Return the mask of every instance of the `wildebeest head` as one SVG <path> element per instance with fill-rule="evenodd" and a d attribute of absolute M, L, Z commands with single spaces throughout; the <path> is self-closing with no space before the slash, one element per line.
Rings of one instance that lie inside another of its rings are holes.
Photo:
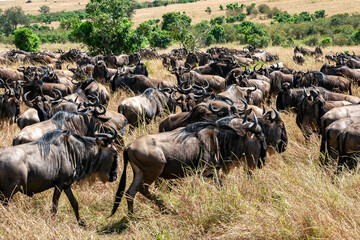
<path fill-rule="evenodd" d="M 5 93 L 1 96 L 0 101 L 1 102 L 0 106 L 0 110 L 1 114 L 0 118 L 7 118 L 16 121 L 20 114 L 20 90 L 17 83 L 15 84 L 14 91 L 12 91 L 8 84 L 1 79 L 0 78 L 0 82 L 5 89 Z"/>
<path fill-rule="evenodd" d="M 271 111 L 265 112 L 265 108 L 264 110 L 263 114 L 263 118 L 259 121 L 262 126 L 263 131 L 266 138 L 266 140 L 268 147 L 268 151 L 270 147 L 273 150 L 275 150 L 280 153 L 284 152 L 286 149 L 288 141 L 287 134 L 284 123 L 281 118 L 279 113 L 274 109 Z"/>
<path fill-rule="evenodd" d="M 326 113 L 325 105 L 325 101 L 318 90 L 314 89 L 315 90 L 310 90 L 310 94 L 306 92 L 304 87 L 304 97 L 300 105 L 300 108 L 297 114 L 296 121 L 297 124 L 304 134 L 307 136 L 312 132 L 319 132 L 320 121 L 321 117 Z"/>
<path fill-rule="evenodd" d="M 118 163 L 117 158 L 118 160 L 118 155 L 117 150 L 113 143 L 113 142 L 117 137 L 117 132 L 113 127 L 112 129 L 112 133 L 95 133 L 96 139 L 96 143 L 100 148 L 101 150 L 99 160 L 100 161 L 98 175 L 99 179 L 104 183 L 108 182 L 112 182 L 116 180 L 117 179 Z"/>
<path fill-rule="evenodd" d="M 199 60 L 196 54 L 197 53 L 191 52 L 187 55 L 185 63 L 185 66 L 188 66 L 189 64 L 190 68 L 192 68 L 196 67 L 196 66 L 199 62 Z"/>
<path fill-rule="evenodd" d="M 30 92 L 26 92 L 23 97 L 24 101 L 27 106 L 31 108 L 35 108 L 37 111 L 41 122 L 49 119 L 51 117 L 50 114 L 49 116 L 52 103 L 56 103 L 60 100 L 62 96 L 60 91 L 59 90 L 54 88 L 53 91 L 56 95 L 58 97 L 54 98 L 44 95 L 39 95 L 32 99 L 28 99 Z"/>

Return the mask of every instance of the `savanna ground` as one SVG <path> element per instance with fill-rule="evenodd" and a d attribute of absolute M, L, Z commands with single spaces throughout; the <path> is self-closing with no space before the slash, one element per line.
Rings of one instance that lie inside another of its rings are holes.
<path fill-rule="evenodd" d="M 205 179 L 198 175 L 191 176 L 178 181 L 171 191 L 165 188 L 150 190 L 160 195 L 164 201 L 176 214 L 161 214 L 158 208 L 138 193 L 135 202 L 135 217 L 131 218 L 127 217 L 127 205 L 124 198 L 117 212 L 113 217 L 108 218 L 112 207 L 118 182 L 105 184 L 100 183 L 80 185 L 74 184 L 73 191 L 79 203 L 81 215 L 88 227 L 84 228 L 78 226 L 72 209 L 64 193 L 59 201 L 59 211 L 54 219 L 50 214 L 53 190 L 46 191 L 31 198 L 21 194 L 16 194 L 9 207 L 0 206 L 0 239 L 111 239 L 117 238 L 128 239 L 312 239 L 316 238 L 327 239 L 358 239 L 360 235 L 360 175 L 355 171 L 334 175 L 332 169 L 319 167 L 319 139 L 314 135 L 307 145 L 295 122 L 295 115 L 281 113 L 287 129 L 289 141 L 286 152 L 270 156 L 265 167 L 256 171 L 252 179 L 245 174 L 242 168 L 235 169 L 225 177 L 222 188 L 216 187 L 211 179 Z M 321 63 L 316 63 L 308 57 L 305 65 L 301 67 L 295 65 L 292 61 L 293 50 L 274 47 L 265 50 L 275 53 L 291 68 L 317 70 L 321 68 Z M 130 143 L 139 136 L 158 132 L 158 124 L 165 116 L 145 126 L 141 126 L 125 136 L 125 143 Z M 163 67 L 160 60 L 150 60 L 148 64 L 151 77 L 175 82 L 175 78 Z M 1 129 L 0 149 L 11 145 L 13 137 L 20 131 L 16 125 L 4 124 Z M 113 93 L 108 109 L 116 110 L 119 103 L 126 97 L 131 95 L 121 92 Z M 360 47 L 344 48 L 326 48 L 324 52 L 349 50 L 360 54 Z M 127 187 L 132 182 L 132 170 L 128 167 Z M 123 169 L 122 155 L 120 151 L 120 176 Z M 355 87 L 354 94 L 360 97 L 360 88 Z M 239 45 L 229 44 L 225 46 L 241 48 Z M 16 68 L 16 65 L 4 67 Z M 22 104 L 22 113 L 25 108 Z"/>

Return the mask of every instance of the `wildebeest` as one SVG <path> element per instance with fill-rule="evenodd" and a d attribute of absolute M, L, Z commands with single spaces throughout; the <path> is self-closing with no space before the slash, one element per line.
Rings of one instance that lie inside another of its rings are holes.
<path fill-rule="evenodd" d="M 143 75 L 136 75 L 126 74 L 124 75 L 117 72 L 118 73 L 114 75 L 110 81 L 111 91 L 115 91 L 119 88 L 125 89 L 129 89 L 132 91 L 136 93 L 141 93 L 145 91 L 146 89 L 155 87 L 160 88 L 173 88 L 175 85 L 172 83 L 164 80 L 152 79 L 149 78 Z"/>
<path fill-rule="evenodd" d="M 195 107 L 189 112 L 184 112 L 173 114 L 168 117 L 161 122 L 159 126 L 159 132 L 170 131 L 180 127 L 185 127 L 190 124 L 203 121 L 215 121 L 219 119 L 224 117 L 238 114 L 238 111 L 242 112 L 247 109 L 247 104 L 245 100 L 242 99 L 238 100 L 244 104 L 244 109 L 238 109 L 233 106 L 233 102 L 229 102 L 225 97 L 223 100 L 216 100 L 214 99 L 209 102 L 205 102 L 200 104 Z"/>
<path fill-rule="evenodd" d="M 143 119 L 147 122 L 160 115 L 164 113 L 167 109 L 171 112 L 175 111 L 176 103 L 170 98 L 169 89 L 163 89 L 147 88 L 141 95 L 129 98 L 122 101 L 118 107 L 118 112 L 123 114 L 132 126 L 137 126 Z"/>
<path fill-rule="evenodd" d="M 20 114 L 20 88 L 14 87 L 14 91 L 12 91 L 8 84 L 5 82 L 0 78 L 0 82 L 5 89 L 5 90 L 4 94 L 0 95 L 0 120 L 8 120 L 12 123 L 16 122 L 16 121 Z"/>
<path fill-rule="evenodd" d="M 126 147 L 123 152 L 124 160 L 124 170 L 120 181 L 111 215 L 115 213 L 119 205 L 125 189 L 126 181 L 126 172 L 127 164 L 130 163 L 134 172 L 134 176 L 132 184 L 126 193 L 129 213 L 133 213 L 133 204 L 135 196 L 138 191 L 146 197 L 156 203 L 161 209 L 165 209 L 164 204 L 154 195 L 149 192 L 149 187 L 157 178 L 170 179 L 183 177 L 192 172 L 188 169 L 196 170 L 203 168 L 203 176 L 215 176 L 216 180 L 220 181 L 214 171 L 226 168 L 227 163 L 241 159 L 244 153 L 247 167 L 252 170 L 263 165 L 266 158 L 266 142 L 260 127 L 256 121 L 253 123 L 246 123 L 236 128 L 230 127 L 229 124 L 223 124 L 221 122 L 206 122 L 194 123 L 180 130 L 142 136 Z"/>
<path fill-rule="evenodd" d="M 304 96 L 304 92 L 303 88 L 291 88 L 289 83 L 284 83 L 281 90 L 278 94 L 276 101 L 276 108 L 279 110 L 293 111 L 296 113 L 302 100 Z M 327 101 L 346 101 L 351 103 L 356 104 L 360 103 L 360 98 L 355 96 L 351 96 L 346 94 L 332 92 L 324 88 L 313 86 L 305 90 L 308 91 L 312 89 L 319 91 L 323 98 Z"/>
<path fill-rule="evenodd" d="M 322 139 L 323 144 L 325 145 L 325 149 L 321 149 L 321 150 L 325 150 L 325 152 L 321 152 L 324 156 L 326 161 L 324 162 L 327 163 L 329 159 L 336 160 L 338 159 L 340 151 L 340 148 L 343 143 L 340 138 L 339 135 L 344 132 L 345 129 L 352 124 L 360 122 L 360 118 L 358 117 L 353 117 L 351 118 L 343 118 L 336 121 L 332 123 L 324 129 Z"/>
<path fill-rule="evenodd" d="M 78 204 L 71 190 L 71 184 L 80 180 L 94 180 L 98 177 L 103 183 L 115 181 L 117 177 L 117 151 L 112 142 L 116 137 L 116 131 L 112 135 L 106 134 L 99 134 L 96 138 L 88 137 L 82 137 L 69 131 L 59 130 L 54 130 L 41 137 L 38 141 L 16 146 L 5 148 L 0 153 L 0 202 L 7 204 L 14 194 L 20 191 L 29 196 L 30 196 L 54 187 L 52 214 L 57 213 L 58 203 L 62 191 L 64 190 L 75 212 L 75 215 L 79 224 L 83 224 L 78 211 Z"/>
<path fill-rule="evenodd" d="M 320 128 L 322 137 L 320 151 L 321 153 L 325 153 L 325 143 L 326 137 L 324 137 L 325 135 L 325 129 L 332 123 L 340 119 L 360 117 L 360 105 L 358 105 L 360 104 L 354 105 L 339 107 L 334 108 L 327 112 L 321 117 L 320 122 Z"/>
<path fill-rule="evenodd" d="M 62 111 L 58 112 L 48 120 L 44 121 L 28 126 L 21 130 L 21 132 L 17 134 L 13 140 L 13 146 L 30 142 L 33 142 L 37 140 L 47 132 L 57 129 L 67 130 L 73 132 L 82 136 L 91 136 L 102 127 L 103 123 L 108 121 L 109 119 L 101 115 L 105 113 L 106 109 L 102 106 L 104 111 L 98 111 L 97 108 L 89 109 L 85 108 L 84 110 L 85 112 L 74 113 Z"/>
<path fill-rule="evenodd" d="M 293 61 L 298 64 L 301 65 L 305 62 L 305 58 L 304 58 L 303 54 L 299 53 L 295 53 L 293 57 Z"/>
<path fill-rule="evenodd" d="M 307 93 L 305 89 L 303 91 L 304 96 L 299 106 L 299 110 L 296 117 L 296 123 L 303 133 L 306 140 L 307 140 L 312 132 L 320 133 L 321 118 L 325 113 L 334 108 L 352 104 L 346 101 L 325 101 L 318 90 L 310 90 L 310 93 Z"/>
<path fill-rule="evenodd" d="M 359 142 L 360 136 L 360 123 L 356 121 L 356 123 L 351 124 L 343 130 L 343 132 L 339 134 L 338 139 L 339 137 L 339 156 L 338 169 L 340 170 L 342 166 L 346 166 L 350 169 L 352 169 L 356 167 L 360 158 L 360 146 Z"/>
<path fill-rule="evenodd" d="M 72 80 L 73 84 L 77 85 L 80 88 L 84 91 L 86 96 L 92 95 L 97 96 L 99 97 L 100 103 L 106 106 L 108 105 L 110 99 L 110 95 L 105 86 L 99 83 L 93 78 L 89 78 L 84 81 L 80 82 L 75 82 L 77 81 Z"/>
<path fill-rule="evenodd" d="M 170 72 L 176 75 L 177 79 L 179 85 L 184 82 L 188 82 L 188 84 L 193 85 L 204 86 L 208 85 L 209 91 L 213 91 L 217 93 L 224 91 L 226 86 L 226 82 L 225 78 L 219 76 L 213 75 L 206 75 L 200 74 L 194 71 L 189 71 L 189 69 L 181 68 L 176 69 L 176 68 L 170 71 Z"/>

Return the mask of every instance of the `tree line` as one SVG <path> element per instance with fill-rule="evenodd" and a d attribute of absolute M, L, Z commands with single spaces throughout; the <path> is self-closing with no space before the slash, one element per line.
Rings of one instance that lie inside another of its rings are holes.
<path fill-rule="evenodd" d="M 189 50 L 194 50 L 208 45 L 230 42 L 238 42 L 242 44 L 251 44 L 258 47 L 266 47 L 270 45 L 289 47 L 299 44 L 315 46 L 320 45 L 324 46 L 333 45 L 352 45 L 360 43 L 360 14 L 339 14 L 327 18 L 324 10 L 318 10 L 313 13 L 305 12 L 291 15 L 276 8 L 271 8 L 264 4 L 257 6 L 253 4 L 247 5 L 234 3 L 226 5 L 226 9 L 220 5 L 220 10 L 225 10 L 225 16 L 216 17 L 193 25 L 192 20 L 185 12 L 172 12 L 164 14 L 161 20 L 157 19 L 145 21 L 134 29 L 131 19 L 138 5 L 135 0 L 90 0 L 85 9 L 77 12 L 50 13 L 50 9 L 44 6 L 39 9 L 40 15 L 57 15 L 61 22 L 61 27 L 56 30 L 47 26 L 41 26 L 36 23 L 31 25 L 30 21 L 34 19 L 26 16 L 20 7 L 14 7 L 0 12 L 0 31 L 2 35 L 1 42 L 9 35 L 11 40 L 16 36 L 15 31 L 18 25 L 23 25 L 31 31 L 22 30 L 29 35 L 34 34 L 33 41 L 54 43 L 71 41 L 84 43 L 93 54 L 107 54 L 112 53 L 117 54 L 136 51 L 147 46 L 162 48 L 166 48 L 175 42 L 179 42 L 181 46 Z M 259 15 L 260 19 L 271 18 L 271 25 L 257 24 L 246 19 L 250 15 Z M 208 6 L 205 11 L 211 15 L 211 10 Z"/>

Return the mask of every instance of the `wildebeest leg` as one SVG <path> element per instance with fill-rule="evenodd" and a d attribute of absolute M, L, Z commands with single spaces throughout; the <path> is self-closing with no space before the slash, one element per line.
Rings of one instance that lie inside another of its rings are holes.
<path fill-rule="evenodd" d="M 159 197 L 155 195 L 150 193 L 149 189 L 149 185 L 144 183 L 145 184 L 142 184 L 139 190 L 140 193 L 147 198 L 153 202 L 159 207 L 161 211 L 166 213 L 167 211 L 167 209 L 163 202 Z"/>
<path fill-rule="evenodd" d="M 78 203 L 73 194 L 70 186 L 66 188 L 65 187 L 64 191 L 66 194 L 75 213 L 76 218 L 80 226 L 85 226 L 85 223 L 80 219 L 78 207 Z"/>
<path fill-rule="evenodd" d="M 131 164 L 131 165 L 133 169 L 134 176 L 133 181 L 130 186 L 126 193 L 128 208 L 129 213 L 133 214 L 133 209 L 134 199 L 136 194 L 140 187 L 143 180 L 143 173 L 135 164 Z"/>
<path fill-rule="evenodd" d="M 62 192 L 62 189 L 58 188 L 60 187 L 55 186 L 53 197 L 53 204 L 51 212 L 53 217 L 57 212 L 58 208 L 58 204 L 60 196 Z"/>

